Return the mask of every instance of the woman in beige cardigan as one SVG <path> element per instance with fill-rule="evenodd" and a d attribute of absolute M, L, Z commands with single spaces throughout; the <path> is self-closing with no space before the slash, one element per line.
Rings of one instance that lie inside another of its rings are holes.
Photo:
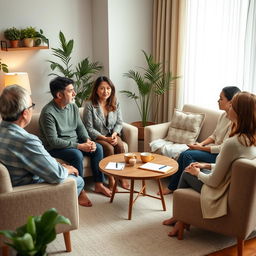
<path fill-rule="evenodd" d="M 230 136 L 224 143 L 215 164 L 211 164 L 191 163 L 185 170 L 180 180 L 178 188 L 192 188 L 200 193 L 201 205 L 202 213 L 204 218 L 217 218 L 227 214 L 227 201 L 228 193 L 231 177 L 231 166 L 234 161 L 239 158 L 253 159 L 256 155 L 256 95 L 245 92 L 241 92 L 234 96 L 229 112 L 229 117 L 232 122 L 232 126 Z M 174 229 L 169 234 L 169 236 L 176 236 L 181 223 L 172 218 L 165 221 L 164 224 L 175 225 Z"/>

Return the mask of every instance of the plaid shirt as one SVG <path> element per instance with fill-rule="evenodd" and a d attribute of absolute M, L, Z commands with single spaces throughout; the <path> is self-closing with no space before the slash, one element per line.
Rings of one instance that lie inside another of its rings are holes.
<path fill-rule="evenodd" d="M 68 177 L 68 171 L 53 158 L 49 154 L 42 145 L 42 143 L 38 137 L 29 133 L 19 126 L 13 123 L 2 121 L 0 124 L 0 162 L 5 165 L 9 172 L 13 186 L 25 185 L 28 184 L 41 182 L 54 183 L 58 183 L 62 182 Z"/>

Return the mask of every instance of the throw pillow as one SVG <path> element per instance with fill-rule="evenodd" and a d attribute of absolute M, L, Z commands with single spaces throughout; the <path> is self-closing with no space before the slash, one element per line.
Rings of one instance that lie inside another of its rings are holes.
<path fill-rule="evenodd" d="M 190 144 L 195 143 L 198 136 L 200 132 L 204 119 L 205 115 L 200 113 L 195 113 L 179 111 L 180 110 L 175 109 L 174 112 L 171 122 L 166 140 L 168 140 L 175 143 L 186 144 Z"/>

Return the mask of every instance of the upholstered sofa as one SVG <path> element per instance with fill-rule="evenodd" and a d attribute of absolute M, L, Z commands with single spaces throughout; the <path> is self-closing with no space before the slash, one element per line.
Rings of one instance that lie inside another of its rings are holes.
<path fill-rule="evenodd" d="M 184 106 L 182 110 L 186 112 L 198 113 L 202 113 L 205 114 L 204 122 L 203 122 L 197 141 L 202 141 L 208 137 L 210 135 L 211 135 L 215 128 L 217 123 L 217 121 L 221 113 L 221 111 L 217 111 L 194 105 L 186 104 Z M 149 143 L 157 139 L 162 139 L 166 138 L 171 122 L 165 122 L 167 123 L 155 124 L 157 125 L 152 125 L 145 127 L 144 134 L 144 151 L 146 151 L 150 152 L 151 150 Z M 159 149 L 156 153 L 161 153 Z"/>
<path fill-rule="evenodd" d="M 125 150 L 126 152 L 130 151 L 131 152 L 137 152 L 138 150 L 138 129 L 135 127 L 129 124 L 124 122 L 123 125 L 122 134 L 122 138 L 124 142 Z M 40 137 L 39 123 L 39 119 L 40 113 L 34 113 L 31 120 L 30 124 L 25 128 L 27 131 Z M 90 162 L 88 157 L 84 157 L 84 177 L 90 176 L 92 175 L 90 166 Z M 82 116 L 83 110 L 83 108 L 80 108 L 80 116 Z"/>

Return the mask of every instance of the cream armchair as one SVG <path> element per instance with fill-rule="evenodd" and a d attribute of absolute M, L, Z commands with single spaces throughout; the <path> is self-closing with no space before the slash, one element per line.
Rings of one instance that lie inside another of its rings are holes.
<path fill-rule="evenodd" d="M 5 166 L 0 163 L 0 230 L 14 230 L 18 227 L 26 223 L 29 216 L 35 216 L 40 215 L 47 210 L 51 208 L 56 208 L 59 213 L 60 214 L 70 219 L 72 225 L 65 225 L 61 224 L 57 226 L 57 233 L 63 233 L 66 247 L 66 251 L 70 252 L 71 250 L 70 231 L 78 228 L 79 220 L 78 203 L 76 185 L 74 180 L 68 178 L 65 182 L 56 185 L 43 183 L 41 184 L 34 184 L 16 187 L 12 187 L 9 173 Z M 0 247 L 2 247 L 2 256 L 8 256 L 8 247 L 3 243 L 6 239 L 2 236 L 0 236 Z"/>
<path fill-rule="evenodd" d="M 205 117 L 204 122 L 199 135 L 198 138 L 198 142 L 202 141 L 212 134 L 216 126 L 218 118 L 221 112 L 201 107 L 195 105 L 185 104 L 182 110 L 186 112 L 199 113 L 204 113 Z M 145 127 L 144 132 L 144 151 L 150 152 L 151 151 L 149 143 L 153 141 L 153 140 L 166 138 L 168 131 L 171 122 L 165 122 L 167 123 L 155 124 L 157 125 L 152 125 Z M 161 152 L 156 152 L 159 153 Z"/>
<path fill-rule="evenodd" d="M 237 238 L 237 246 L 238 256 L 242 256 L 243 254 L 244 240 L 250 235 L 252 231 L 256 229 L 256 159 L 252 160 L 240 159 L 234 162 L 231 167 L 232 171 L 231 181 L 228 198 L 228 214 L 222 217 L 211 219 L 203 219 L 201 210 L 200 199 L 200 194 L 192 189 L 178 189 L 174 191 L 173 198 L 173 216 L 174 218 L 183 222 L 197 227 Z M 182 227 L 179 231 L 178 238 L 183 239 L 183 231 Z"/>

